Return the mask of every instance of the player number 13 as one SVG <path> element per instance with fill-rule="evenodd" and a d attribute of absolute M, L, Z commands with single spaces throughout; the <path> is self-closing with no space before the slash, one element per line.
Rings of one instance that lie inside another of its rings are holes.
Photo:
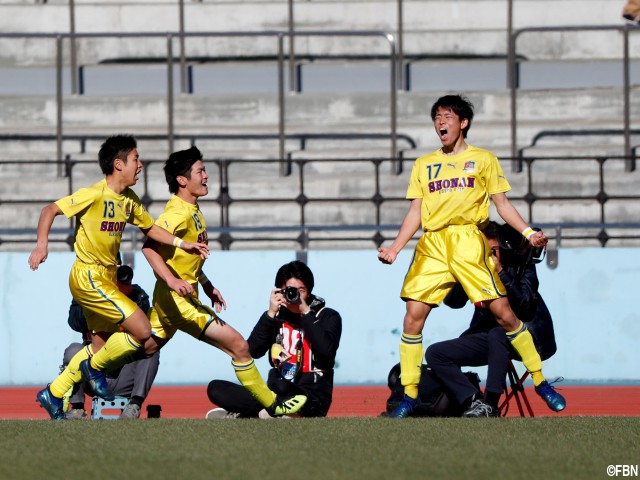
<path fill-rule="evenodd" d="M 115 217 L 115 205 L 113 201 L 104 201 L 103 203 L 104 205 L 103 218 L 111 218 Z"/>

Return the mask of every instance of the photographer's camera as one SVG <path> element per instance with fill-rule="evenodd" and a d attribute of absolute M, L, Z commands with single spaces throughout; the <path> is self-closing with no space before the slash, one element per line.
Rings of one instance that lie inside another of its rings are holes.
<path fill-rule="evenodd" d="M 299 303 L 300 301 L 300 294 L 299 290 L 295 287 L 291 286 L 287 286 L 287 287 L 279 292 L 283 294 L 283 295 L 287 302 L 292 304 Z"/>
<path fill-rule="evenodd" d="M 500 248 L 502 266 L 522 268 L 528 265 L 540 263 L 544 257 L 545 251 L 545 247 L 533 247 L 526 238 L 506 224 L 501 226 L 498 231 L 498 240 Z M 540 231 L 540 228 L 534 228 L 535 231 Z"/>

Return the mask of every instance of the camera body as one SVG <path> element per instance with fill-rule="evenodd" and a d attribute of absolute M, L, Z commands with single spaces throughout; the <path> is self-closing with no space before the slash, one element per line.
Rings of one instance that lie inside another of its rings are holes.
<path fill-rule="evenodd" d="M 284 297 L 288 303 L 297 304 L 295 303 L 300 303 L 300 294 L 299 290 L 295 287 L 291 286 L 284 287 L 286 288 L 279 291 Z"/>
<path fill-rule="evenodd" d="M 524 267 L 528 265 L 540 263 L 544 257 L 545 247 L 533 247 L 526 238 L 506 224 L 500 227 L 498 231 L 498 242 L 500 247 L 501 261 L 503 266 L 508 267 Z M 540 229 L 534 228 L 538 232 Z"/>

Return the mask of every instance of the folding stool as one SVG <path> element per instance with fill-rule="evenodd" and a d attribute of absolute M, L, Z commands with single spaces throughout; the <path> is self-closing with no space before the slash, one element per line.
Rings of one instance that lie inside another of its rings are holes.
<path fill-rule="evenodd" d="M 502 416 L 506 416 L 512 398 L 515 398 L 518 409 L 521 417 L 527 417 L 527 411 L 530 418 L 535 416 L 526 394 L 523 383 L 529 375 L 528 370 L 520 377 L 514 366 L 512 361 L 510 359 L 507 373 L 509 381 L 510 389 L 509 391 L 509 386 L 505 386 L 505 398 L 499 407 Z M 526 408 L 526 413 L 523 407 L 523 403 Z"/>
<path fill-rule="evenodd" d="M 95 395 L 92 402 L 91 417 L 93 419 L 118 419 L 120 415 L 129 402 L 129 398 L 117 396 L 111 401 L 105 400 Z"/>

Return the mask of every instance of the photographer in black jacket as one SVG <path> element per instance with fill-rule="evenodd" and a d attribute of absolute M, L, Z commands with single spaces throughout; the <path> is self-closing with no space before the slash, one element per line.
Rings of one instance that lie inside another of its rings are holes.
<path fill-rule="evenodd" d="M 326 307 L 323 299 L 312 294 L 314 283 L 313 274 L 307 265 L 299 261 L 294 261 L 281 266 L 275 277 L 275 288 L 271 291 L 268 310 L 262 314 L 248 339 L 251 356 L 258 359 L 269 352 L 270 369 L 267 384 L 276 394 L 286 396 L 304 394 L 309 398 L 298 414 L 303 417 L 322 417 L 326 416 L 332 401 L 334 366 L 342 329 L 342 321 L 338 312 Z M 208 397 L 218 407 L 208 412 L 205 418 L 248 418 L 255 417 L 268 418 L 268 414 L 243 386 L 227 381 L 213 379 L 208 386 Z"/>
<path fill-rule="evenodd" d="M 465 417 L 499 417 L 498 403 L 504 388 L 509 359 L 520 359 L 488 308 L 477 304 L 469 328 L 458 338 L 433 344 L 427 350 L 425 356 L 428 367 L 441 383 L 448 396 L 459 404 Z M 488 240 L 496 269 L 506 289 L 510 305 L 516 316 L 525 322 L 535 341 L 535 345 L 543 361 L 555 354 L 556 346 L 551 315 L 538 291 L 539 284 L 535 264 L 541 262 L 542 250 L 532 248 L 520 234 L 507 225 L 499 225 L 492 221 L 483 231 Z M 486 385 L 484 396 L 478 395 L 477 389 L 461 371 L 461 366 L 481 366 L 488 365 Z M 458 284 L 444 301 L 450 308 L 462 308 L 469 299 Z"/>

